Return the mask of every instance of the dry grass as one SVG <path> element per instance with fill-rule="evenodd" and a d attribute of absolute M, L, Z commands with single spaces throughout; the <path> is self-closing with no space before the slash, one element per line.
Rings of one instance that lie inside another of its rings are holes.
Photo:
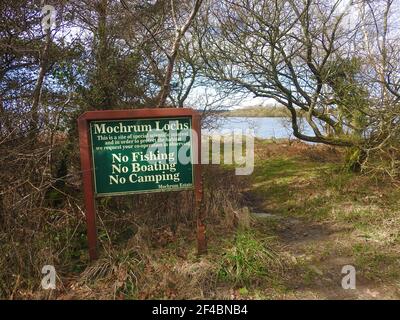
<path fill-rule="evenodd" d="M 304 286 L 312 296 L 319 296 L 310 287 L 319 277 L 314 266 L 335 254 L 349 256 L 362 266 L 360 274 L 371 279 L 396 278 L 396 254 L 399 241 L 398 196 L 390 183 L 379 178 L 345 173 L 341 168 L 342 153 L 335 149 L 292 142 L 277 143 L 260 141 L 256 142 L 256 165 L 254 176 L 249 178 L 238 178 L 231 169 L 214 166 L 204 166 L 205 208 L 207 215 L 209 254 L 199 258 L 196 253 L 195 215 L 193 205 L 193 195 L 189 192 L 104 198 L 98 201 L 98 232 L 100 247 L 100 259 L 90 265 L 87 257 L 86 230 L 79 179 L 78 158 L 72 156 L 66 187 L 48 195 L 48 186 L 54 183 L 45 162 L 27 157 L 28 163 L 15 163 L 9 156 L 1 159 L 20 170 L 20 182 L 8 183 L 9 189 L 2 189 L 2 210 L 0 229 L 0 250 L 3 254 L 0 258 L 0 298 L 7 299 L 55 298 L 60 299 L 185 299 L 280 298 L 294 295 L 286 286 L 301 275 L 298 286 Z M 289 218 L 301 219 L 303 225 L 293 227 L 295 234 L 288 235 L 292 248 L 283 245 L 275 238 L 279 231 L 279 222 L 260 223 L 252 218 L 242 191 L 253 196 L 251 200 L 257 208 Z M 55 265 L 57 272 L 57 290 L 49 292 L 40 289 L 41 267 L 47 264 Z M 314 226 L 332 226 L 332 232 L 344 225 L 345 240 L 331 239 Z M 304 259 L 290 252 L 302 248 L 304 242 L 294 245 L 297 236 L 310 231 L 316 242 L 312 238 L 305 248 Z M 13 174 L 3 168 L 1 178 L 3 187 Z M 46 148 L 38 146 L 45 156 Z M 42 172 L 38 177 L 29 172 Z M 26 175 L 33 179 L 21 181 Z"/>
<path fill-rule="evenodd" d="M 164 263 L 155 258 L 154 252 L 162 253 L 172 247 L 170 255 L 187 258 L 189 247 L 195 258 L 195 218 L 193 193 L 188 192 L 140 195 L 125 197 L 103 198 L 98 201 L 98 236 L 100 244 L 100 259 L 93 264 L 88 263 L 85 225 L 79 168 L 79 159 L 75 150 L 68 159 L 69 172 L 65 177 L 66 184 L 59 188 L 51 173 L 53 163 L 58 161 L 55 155 L 63 139 L 55 139 L 54 145 L 46 144 L 47 139 L 34 144 L 34 150 L 21 139 L 20 144 L 14 141 L 13 148 L 5 144 L 1 145 L 0 159 L 1 163 L 0 178 L 1 185 L 0 200 L 0 269 L 0 299 L 55 298 L 129 298 L 153 296 L 152 290 L 163 292 L 162 282 L 165 288 L 163 296 L 172 296 L 168 290 L 169 277 L 186 280 L 180 282 L 183 287 L 187 281 L 194 286 L 187 294 L 199 287 L 200 282 L 206 285 L 208 281 L 202 273 L 209 262 L 188 261 L 185 268 L 175 269 L 171 266 L 166 271 Z M 233 218 L 236 210 L 240 207 L 241 197 L 238 192 L 241 182 L 230 172 L 224 171 L 215 166 L 209 166 L 205 168 L 205 209 L 211 224 L 223 224 L 226 231 L 234 226 Z M 40 288 L 42 266 L 50 264 L 55 266 L 57 273 L 57 290 L 50 293 Z M 142 291 L 137 290 L 139 281 L 153 287 Z"/>

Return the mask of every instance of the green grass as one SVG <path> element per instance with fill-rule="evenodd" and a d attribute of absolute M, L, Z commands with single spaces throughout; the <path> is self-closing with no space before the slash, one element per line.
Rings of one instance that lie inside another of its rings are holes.
<path fill-rule="evenodd" d="M 311 219 L 316 219 L 320 217 L 325 217 L 328 212 L 332 209 L 332 197 L 326 193 L 318 194 L 320 179 L 335 170 L 336 165 L 328 163 L 322 163 L 307 161 L 299 157 L 276 157 L 266 160 L 258 161 L 256 165 L 252 179 L 254 191 L 261 198 L 265 199 L 265 205 L 268 206 L 269 211 L 273 211 L 278 214 L 287 215 L 305 216 Z M 317 192 L 308 189 L 314 185 Z"/>
<path fill-rule="evenodd" d="M 400 275 L 400 260 L 397 253 L 370 243 L 365 242 L 354 244 L 352 249 L 355 258 L 356 268 L 361 275 L 368 279 L 380 281 L 389 280 L 397 280 Z"/>
<path fill-rule="evenodd" d="M 292 178 L 295 175 L 299 174 L 299 170 L 298 165 L 294 159 L 282 158 L 272 158 L 274 159 L 263 160 L 256 164 L 254 174 L 255 178 L 255 182 L 264 182 L 276 178 L 282 177 L 288 179 Z"/>
<path fill-rule="evenodd" d="M 250 283 L 255 280 L 259 280 L 271 276 L 271 269 L 274 269 L 279 262 L 276 255 L 268 246 L 267 239 L 262 239 L 253 232 L 247 231 L 239 231 L 236 236 L 233 246 L 227 249 L 223 255 L 221 265 L 218 273 L 218 277 L 221 281 L 234 283 L 236 285 L 245 285 Z"/>

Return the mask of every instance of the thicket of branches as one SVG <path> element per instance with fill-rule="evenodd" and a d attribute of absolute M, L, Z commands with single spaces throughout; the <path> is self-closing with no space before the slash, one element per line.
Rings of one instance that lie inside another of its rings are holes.
<path fill-rule="evenodd" d="M 166 106 L 175 96 L 181 107 L 188 96 L 187 81 L 182 87 L 170 86 L 175 76 L 174 66 L 178 64 L 178 52 L 183 44 L 183 40 L 202 4 L 201 0 L 182 3 L 178 1 L 113 1 L 107 0 L 89 1 L 53 1 L 47 2 L 18 0 L 0 3 L 0 122 L 1 200 L 8 195 L 24 199 L 51 192 L 63 192 L 70 173 L 80 169 L 77 160 L 77 141 L 76 122 L 77 116 L 87 110 L 116 109 Z M 50 21 L 51 12 L 41 11 L 45 4 L 55 8 L 55 23 L 46 28 L 46 22 Z M 9 210 L 14 200 L 5 204 L 2 200 L 0 206 Z"/>
<path fill-rule="evenodd" d="M 0 260 L 0 297 L 14 297 L 19 287 L 29 287 L 30 276 L 39 275 L 41 266 L 52 261 L 66 267 L 74 260 L 79 266 L 79 244 L 84 236 L 84 217 L 81 196 L 80 169 L 77 142 L 76 118 L 86 110 L 116 109 L 166 106 L 174 95 L 178 97 L 182 107 L 187 95 L 185 89 L 169 86 L 175 76 L 174 66 L 178 64 L 178 51 L 203 1 L 120 1 L 102 0 L 68 1 L 58 0 L 45 2 L 41 1 L 17 0 L 0 2 L 0 250 L 3 254 Z M 157 201 L 145 197 L 136 200 L 138 204 L 145 202 L 165 204 L 161 221 L 172 215 L 176 223 L 190 216 L 192 210 L 182 210 L 182 216 L 175 216 L 177 202 L 170 203 L 169 197 L 161 196 Z M 56 9 L 55 23 L 45 28 L 52 13 L 43 9 L 45 5 L 51 5 Z M 182 197 L 183 204 L 191 198 Z"/>

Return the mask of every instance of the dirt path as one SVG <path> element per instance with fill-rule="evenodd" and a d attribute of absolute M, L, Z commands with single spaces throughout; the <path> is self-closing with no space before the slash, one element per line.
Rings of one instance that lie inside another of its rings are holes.
<path fill-rule="evenodd" d="M 339 246 L 341 242 L 346 242 L 351 235 L 346 227 L 333 225 L 333 226 L 328 223 L 312 223 L 305 221 L 294 219 L 282 219 L 278 233 L 279 239 L 285 249 L 298 259 L 305 262 L 301 269 L 303 269 L 303 274 L 293 274 L 288 284 L 293 287 L 293 293 L 298 298 L 347 299 L 398 299 L 399 295 L 398 290 L 391 284 L 389 285 L 378 281 L 374 281 L 364 278 L 359 275 L 356 278 L 356 290 L 344 290 L 341 285 L 342 279 L 345 275 L 341 273 L 343 266 L 348 265 L 357 266 L 353 257 L 341 252 L 334 247 Z"/>
<path fill-rule="evenodd" d="M 356 289 L 343 289 L 341 283 L 345 274 L 341 274 L 343 266 L 348 265 L 355 266 L 357 271 L 355 258 L 345 250 L 353 236 L 354 228 L 349 225 L 338 224 L 331 221 L 313 222 L 303 218 L 267 213 L 264 208 L 263 199 L 254 194 L 248 193 L 246 196 L 252 212 L 256 219 L 266 225 L 270 232 L 276 236 L 280 252 L 289 258 L 289 267 L 286 273 L 284 283 L 287 292 L 283 296 L 277 298 L 291 299 L 400 299 L 400 291 L 397 284 L 378 279 L 370 280 L 356 273 Z"/>

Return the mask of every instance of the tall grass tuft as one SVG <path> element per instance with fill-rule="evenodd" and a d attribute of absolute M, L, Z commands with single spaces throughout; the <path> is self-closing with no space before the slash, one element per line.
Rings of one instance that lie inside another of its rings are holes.
<path fill-rule="evenodd" d="M 237 285 L 245 285 L 260 279 L 272 277 L 274 272 L 278 272 L 282 267 L 282 263 L 279 258 L 268 245 L 268 239 L 260 240 L 260 237 L 255 235 L 253 231 L 238 231 L 233 246 L 227 249 L 223 257 L 218 275 L 220 280 L 231 282 Z"/>

